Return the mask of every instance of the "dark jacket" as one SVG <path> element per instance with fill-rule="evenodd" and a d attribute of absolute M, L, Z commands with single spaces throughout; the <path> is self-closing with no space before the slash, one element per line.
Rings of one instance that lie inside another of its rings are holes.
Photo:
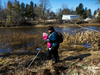
<path fill-rule="evenodd" d="M 52 45 L 53 46 L 59 46 L 59 44 L 57 40 L 58 36 L 57 32 L 56 31 L 52 31 L 54 32 L 49 33 L 49 38 L 50 42 Z"/>

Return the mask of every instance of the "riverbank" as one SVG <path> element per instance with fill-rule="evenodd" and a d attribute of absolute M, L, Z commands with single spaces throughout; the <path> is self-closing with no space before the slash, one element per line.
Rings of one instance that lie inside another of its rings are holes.
<path fill-rule="evenodd" d="M 51 24 L 45 25 L 41 24 L 35 25 L 30 25 L 24 26 L 18 25 L 14 26 L 12 25 L 13 26 L 4 27 L 0 27 L 1 28 L 22 28 L 35 27 L 47 27 L 51 25 L 51 26 L 58 27 L 77 27 L 77 25 L 83 26 L 100 26 L 100 23 L 90 23 L 78 24 L 76 25 L 74 24 L 62 23 L 64 24 Z"/>
<path fill-rule="evenodd" d="M 92 23 L 88 24 L 90 23 L 78 24 L 70 24 L 64 23 L 66 24 L 56 25 L 59 27 L 77 27 L 77 25 L 84 26 L 82 27 L 87 26 L 100 26 L 100 23 Z"/>
<path fill-rule="evenodd" d="M 46 62 L 46 49 L 47 51 L 46 44 L 31 66 L 30 66 L 27 71 L 26 69 L 29 65 L 35 56 L 38 52 L 37 48 L 41 48 L 42 47 L 44 42 L 43 39 L 42 35 L 31 34 L 21 33 L 13 33 L 9 35 L 9 34 L 0 35 L 1 42 L 3 43 L 5 49 L 7 46 L 7 50 L 6 51 L 10 48 L 8 47 L 12 47 L 12 52 L 8 53 L 6 53 L 0 54 L 0 75 L 68 75 L 99 75 L 100 73 L 100 37 L 100 32 L 94 33 L 96 32 L 92 32 L 86 31 L 85 33 L 81 32 L 77 33 L 76 35 L 68 34 L 64 33 L 64 39 L 63 43 L 61 43 L 59 48 L 58 50 L 59 52 L 60 62 L 56 64 L 53 64 L 52 61 L 47 61 L 46 65 L 44 65 L 42 64 Z M 85 47 L 84 44 L 87 44 L 91 47 Z"/>
<path fill-rule="evenodd" d="M 78 24 L 81 26 L 100 26 L 100 23 L 92 23 L 88 24 L 90 23 L 87 23 L 83 24 Z"/>

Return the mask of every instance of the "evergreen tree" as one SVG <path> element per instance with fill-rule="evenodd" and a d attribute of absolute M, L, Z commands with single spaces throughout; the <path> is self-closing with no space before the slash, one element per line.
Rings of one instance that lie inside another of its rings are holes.
<path fill-rule="evenodd" d="M 30 17 L 33 18 L 35 17 L 34 8 L 35 7 L 33 2 L 31 0 L 30 5 Z"/>
<path fill-rule="evenodd" d="M 14 7 L 13 5 L 14 9 L 15 12 L 20 14 L 20 5 L 19 1 L 15 0 Z"/>
<path fill-rule="evenodd" d="M 25 4 L 23 3 L 21 3 L 20 9 L 20 13 L 23 18 L 25 15 Z"/>
<path fill-rule="evenodd" d="M 81 2 L 78 7 L 76 9 L 76 14 L 80 15 L 81 17 L 83 15 L 84 11 L 83 4 Z"/>
<path fill-rule="evenodd" d="M 27 3 L 26 5 L 25 12 L 25 16 L 28 17 L 30 17 L 30 7 Z"/>
<path fill-rule="evenodd" d="M 88 9 L 87 13 L 87 17 L 91 17 L 92 16 L 91 13 L 91 9 Z"/>
<path fill-rule="evenodd" d="M 82 16 L 84 19 L 87 18 L 87 14 L 84 12 Z"/>
<path fill-rule="evenodd" d="M 7 22 L 11 22 L 11 20 L 13 9 L 12 11 L 13 7 L 12 2 L 10 1 L 8 1 L 7 6 L 7 13 L 8 11 L 7 16 Z"/>
<path fill-rule="evenodd" d="M 94 12 L 94 18 L 97 13 L 96 9 Z"/>
<path fill-rule="evenodd" d="M 13 6 L 11 1 L 8 1 L 7 5 L 8 15 L 11 15 Z"/>
<path fill-rule="evenodd" d="M 70 14 L 73 15 L 75 14 L 75 11 L 74 10 L 70 10 Z"/>
<path fill-rule="evenodd" d="M 85 8 L 85 10 L 82 16 L 84 19 L 87 18 L 87 8 Z"/>

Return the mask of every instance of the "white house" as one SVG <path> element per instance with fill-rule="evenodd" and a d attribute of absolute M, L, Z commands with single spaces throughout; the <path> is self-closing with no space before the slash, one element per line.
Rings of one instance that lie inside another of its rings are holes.
<path fill-rule="evenodd" d="M 71 20 L 75 18 L 79 18 L 79 16 L 77 15 L 63 15 L 62 18 L 62 20 Z"/>
<path fill-rule="evenodd" d="M 83 21 L 87 21 L 92 20 L 92 19 L 88 17 L 89 18 L 87 18 Z"/>

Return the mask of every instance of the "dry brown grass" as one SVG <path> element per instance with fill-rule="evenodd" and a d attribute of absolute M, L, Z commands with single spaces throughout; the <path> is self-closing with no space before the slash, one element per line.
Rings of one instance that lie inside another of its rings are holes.
<path fill-rule="evenodd" d="M 59 52 L 60 62 L 56 64 L 53 64 L 52 61 L 47 61 L 47 62 L 46 66 L 41 65 L 46 61 L 46 52 L 45 50 L 47 49 L 46 46 L 44 48 L 36 59 L 28 70 L 26 70 L 26 69 L 38 51 L 35 51 L 36 48 L 42 47 L 43 41 L 42 36 L 38 35 L 27 34 L 23 33 L 18 34 L 18 33 L 7 34 L 0 36 L 1 42 L 5 42 L 3 44 L 5 45 L 6 42 L 9 42 L 9 44 L 4 47 L 10 46 L 15 50 L 11 53 L 9 53 L 1 56 L 5 56 L 5 58 L 0 58 L 0 69 L 1 73 L 0 74 L 2 75 L 6 74 L 4 75 L 97 75 L 95 74 L 99 75 L 100 73 L 100 32 L 96 33 L 91 31 L 92 32 L 87 31 L 84 33 L 77 33 L 76 35 L 68 34 L 64 33 L 64 42 L 60 44 Z M 28 52 L 24 52 L 20 53 L 21 52 L 15 52 L 18 51 L 25 49 L 21 46 L 26 45 Z M 83 46 L 81 46 L 85 43 L 90 43 L 91 48 L 87 48 Z M 28 43 L 26 42 L 33 43 L 33 46 L 27 46 L 26 43 Z M 15 49 L 16 46 L 20 47 L 17 49 Z M 37 42 L 42 42 L 40 43 L 35 43 Z"/>
<path fill-rule="evenodd" d="M 17 49 L 15 48 L 20 49 L 24 47 L 27 49 L 31 50 L 33 48 L 34 50 L 37 46 L 41 46 L 43 42 L 42 36 L 40 35 L 33 34 L 25 33 L 21 33 L 23 32 L 19 33 L 15 33 L 9 34 L 0 35 L 1 42 L 2 42 L 4 47 L 7 48 L 5 47 L 11 46 L 13 50 L 15 50 Z M 29 48 L 28 44 L 30 44 L 34 46 L 35 47 L 30 46 Z M 41 45 L 40 43 L 41 41 Z"/>

